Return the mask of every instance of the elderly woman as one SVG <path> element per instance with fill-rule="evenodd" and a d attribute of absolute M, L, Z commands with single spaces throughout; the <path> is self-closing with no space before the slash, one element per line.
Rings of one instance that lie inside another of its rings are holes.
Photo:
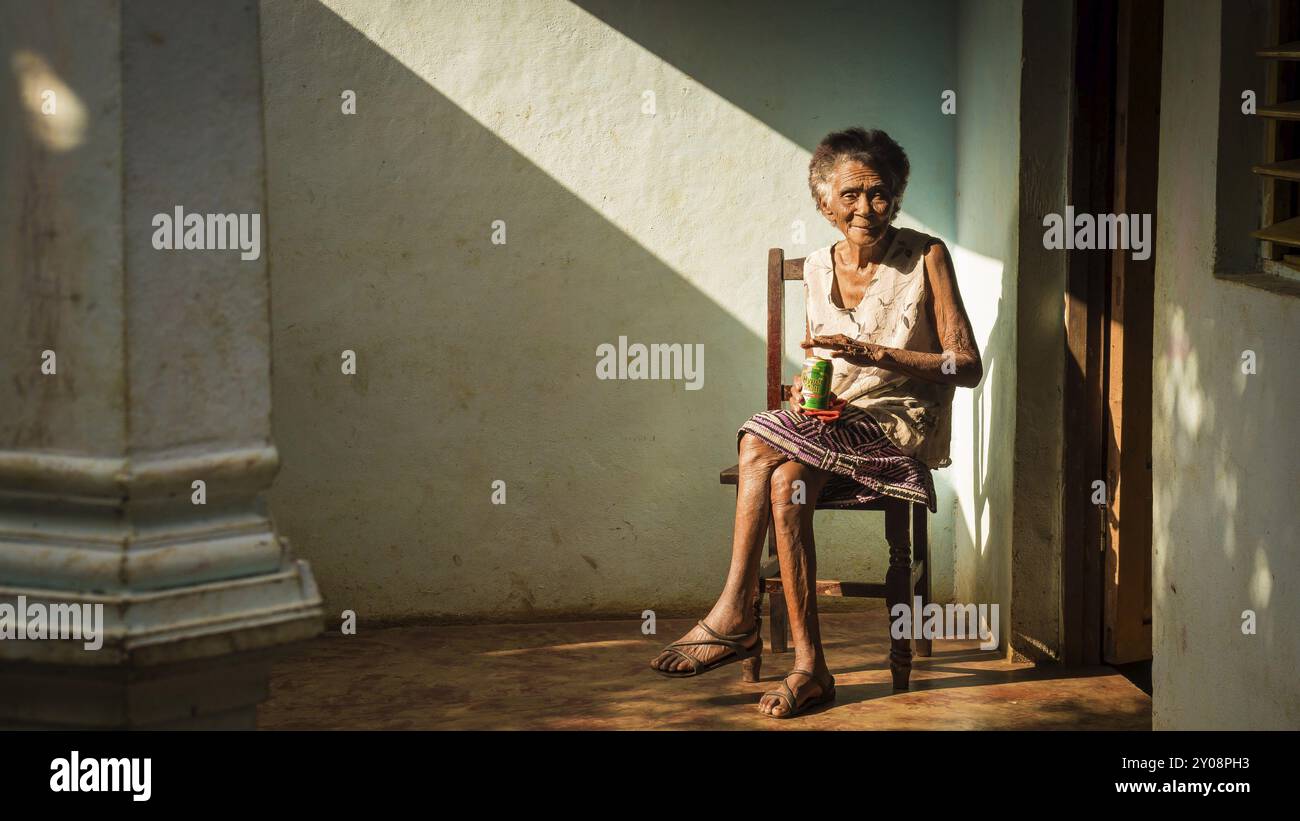
<path fill-rule="evenodd" d="M 816 356 L 833 358 L 832 399 L 843 406 L 839 415 L 805 411 L 799 377 L 793 379 L 789 409 L 757 413 L 738 431 L 739 477 L 731 566 L 721 596 L 705 618 L 650 663 L 658 672 L 671 677 L 694 676 L 744 658 L 756 665 L 762 651 L 758 607 L 758 569 L 769 513 L 774 523 L 779 560 L 795 651 L 793 671 L 759 702 L 762 713 L 783 719 L 834 699 L 834 683 L 821 646 L 816 603 L 813 516 L 815 507 L 842 507 L 887 496 L 936 505 L 929 467 L 947 466 L 953 387 L 973 387 L 982 379 L 982 365 L 946 247 L 936 237 L 893 226 L 911 170 L 904 150 L 883 131 L 854 128 L 829 134 L 813 152 L 808 178 L 816 207 L 844 238 L 806 256 L 804 272 L 807 323 L 803 347 Z"/>

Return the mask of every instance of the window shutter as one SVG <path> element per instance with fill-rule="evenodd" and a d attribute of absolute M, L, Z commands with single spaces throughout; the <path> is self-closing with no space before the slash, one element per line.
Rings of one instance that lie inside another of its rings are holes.
<path fill-rule="evenodd" d="M 1300 81 L 1300 15 L 1291 0 L 1274 1 L 1269 23 L 1271 45 L 1257 51 L 1258 56 L 1268 61 L 1266 87 L 1256 110 L 1257 116 L 1265 119 L 1266 136 L 1263 161 L 1254 165 L 1251 171 L 1260 176 L 1263 187 L 1261 228 L 1251 234 L 1262 241 L 1261 254 L 1265 266 L 1281 264 L 1300 272 Z"/>

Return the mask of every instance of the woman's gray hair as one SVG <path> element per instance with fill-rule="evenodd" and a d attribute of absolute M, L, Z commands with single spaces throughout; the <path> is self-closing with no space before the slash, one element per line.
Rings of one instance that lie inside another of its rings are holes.
<path fill-rule="evenodd" d="M 831 193 L 831 177 L 836 167 L 843 161 L 856 160 L 869 166 L 885 179 L 893 194 L 893 211 L 890 216 L 891 220 L 898 212 L 910 173 L 910 163 L 903 148 L 885 132 L 877 129 L 867 130 L 860 127 L 852 127 L 842 131 L 832 132 L 822 139 L 813 153 L 809 167 L 809 187 L 819 211 Z"/>

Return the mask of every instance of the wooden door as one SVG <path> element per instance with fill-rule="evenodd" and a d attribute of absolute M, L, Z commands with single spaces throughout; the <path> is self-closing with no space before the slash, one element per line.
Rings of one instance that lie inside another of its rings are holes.
<path fill-rule="evenodd" d="M 1147 260 L 1136 260 L 1130 251 L 1115 250 L 1111 257 L 1107 330 L 1106 405 L 1106 465 L 1108 496 L 1104 541 L 1102 658 L 1116 665 L 1151 658 L 1151 568 L 1152 524 L 1151 423 L 1155 249 Z M 1154 229 L 1156 212 L 1163 0 L 1136 0 L 1119 5 L 1117 17 L 1114 201 L 1113 214 L 1149 214 Z"/>
<path fill-rule="evenodd" d="M 1155 255 L 1136 261 L 1132 249 L 1070 251 L 1065 295 L 1064 474 L 1062 508 L 1062 572 L 1063 660 L 1068 666 L 1131 662 L 1151 658 L 1151 438 L 1152 340 Z M 1071 153 L 1070 200 L 1076 214 L 1150 215 L 1150 230 L 1155 230 L 1163 0 L 1079 0 L 1077 5 Z"/>

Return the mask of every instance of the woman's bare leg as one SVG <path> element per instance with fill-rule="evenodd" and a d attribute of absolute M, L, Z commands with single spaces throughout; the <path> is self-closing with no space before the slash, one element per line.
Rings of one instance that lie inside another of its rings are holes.
<path fill-rule="evenodd" d="M 811 671 L 813 675 L 790 675 L 786 680 L 798 703 L 819 694 L 831 679 L 821 644 L 815 588 L 816 564 L 813 519 L 816 500 L 832 473 L 788 460 L 774 471 L 771 480 L 771 501 L 780 569 L 795 652 L 794 669 Z M 788 703 L 779 698 L 765 695 L 760 702 L 760 711 L 780 716 L 789 711 Z M 803 481 L 801 496 L 796 494 L 796 481 Z"/>
<path fill-rule="evenodd" d="M 731 564 L 722 593 L 704 621 L 714 631 L 724 634 L 738 634 L 752 629 L 755 623 L 754 602 L 757 595 L 758 571 L 770 509 L 770 487 L 773 471 L 787 461 L 786 457 L 748 432 L 741 437 L 738 448 L 739 472 Z M 690 670 L 690 664 L 673 653 L 663 652 L 652 661 L 652 666 L 665 671 Z M 730 652 L 727 647 L 714 645 L 696 646 L 681 649 L 700 661 L 705 662 Z M 696 626 L 684 636 L 682 640 L 704 640 L 712 637 Z"/>

